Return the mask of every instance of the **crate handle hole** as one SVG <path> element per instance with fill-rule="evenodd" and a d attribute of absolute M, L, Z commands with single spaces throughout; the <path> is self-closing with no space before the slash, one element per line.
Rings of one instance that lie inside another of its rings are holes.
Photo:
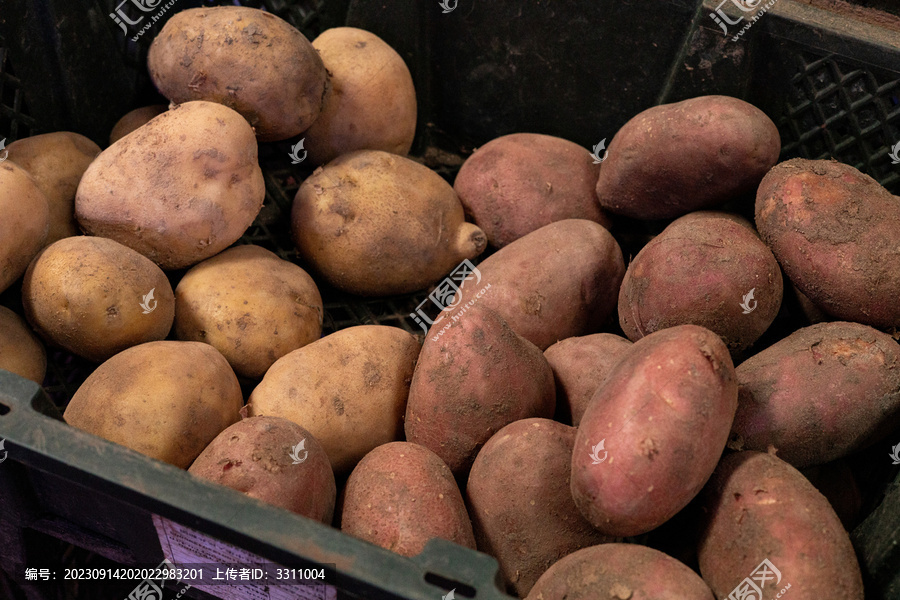
<path fill-rule="evenodd" d="M 6 415 L 7 414 L 11 411 L 11 407 L 7 405 L 0 402 L 0 416 Z"/>
<path fill-rule="evenodd" d="M 464 583 L 449 579 L 433 573 L 429 572 L 424 577 L 426 582 L 441 588 L 448 592 L 455 589 L 455 595 L 467 598 L 475 598 L 477 593 L 476 589 Z"/>

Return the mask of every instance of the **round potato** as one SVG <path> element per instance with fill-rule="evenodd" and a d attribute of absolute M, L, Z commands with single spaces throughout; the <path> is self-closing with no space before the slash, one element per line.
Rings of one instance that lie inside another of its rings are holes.
<path fill-rule="evenodd" d="M 111 145 L 148 122 L 166 111 L 169 106 L 160 104 L 147 106 L 135 109 L 127 113 L 116 123 L 111 131 L 109 139 L 109 144 Z"/>
<path fill-rule="evenodd" d="M 224 355 L 238 375 L 251 378 L 261 378 L 276 359 L 321 337 L 323 317 L 323 305 L 319 291 L 311 277 L 300 267 L 259 246 L 241 245 L 229 249 L 193 267 L 180 281 L 175 291 L 175 331 L 178 339 L 210 343 Z"/>
<path fill-rule="evenodd" d="M 47 356 L 44 347 L 25 321 L 10 309 L 0 306 L 0 369 L 14 373 L 42 385 L 46 374 L 47 366 Z"/>
<path fill-rule="evenodd" d="M 123 351 L 100 365 L 78 389 L 65 411 L 64 418 L 68 424 L 157 459 L 186 469 L 223 429 L 238 421 L 243 400 L 238 380 L 222 355 L 209 345 L 195 342 L 159 341 L 139 345 Z"/>
<path fill-rule="evenodd" d="M 166 276 L 153 262 L 140 254 L 112 240 L 97 237 L 75 236 L 58 241 L 40 252 L 29 266 L 23 281 L 22 298 L 26 318 L 43 338 L 56 345 L 90 360 L 100 362 L 129 347 L 165 338 L 171 329 L 175 309 L 174 294 Z"/>
<path fill-rule="evenodd" d="M 251 417 L 240 421 L 223 430 L 202 452 L 188 469 L 190 473 L 242 492 L 249 496 L 331 525 L 336 497 L 336 484 L 329 460 L 322 447 L 309 432 L 289 420 L 276 417 Z"/>
<path fill-rule="evenodd" d="M 24 273 L 32 259 L 43 246 L 49 231 L 50 221 L 49 203 L 46 197 L 32 178 L 24 169 L 7 160 L 0 163 L 0 293 L 6 289 Z"/>
<path fill-rule="evenodd" d="M 415 88 L 408 68 L 399 54 L 374 33 L 350 27 L 337 27 L 325 31 L 312 42 L 330 75 L 331 86 L 325 97 L 322 112 L 310 128 L 304 133 L 310 160 L 315 164 L 324 164 L 345 153 L 365 149 L 380 150 L 405 156 L 410 150 L 416 130 L 417 108 Z"/>

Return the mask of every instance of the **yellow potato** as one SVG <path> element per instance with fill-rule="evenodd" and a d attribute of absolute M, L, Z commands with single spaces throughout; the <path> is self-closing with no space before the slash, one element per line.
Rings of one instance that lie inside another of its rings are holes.
<path fill-rule="evenodd" d="M 47 357 L 44 347 L 22 318 L 6 307 L 0 306 L 0 369 L 6 370 L 31 380 L 41 385 L 46 375 L 47 363 Z"/>
<path fill-rule="evenodd" d="M 167 105 L 158 104 L 137 108 L 127 113 L 116 123 L 111 131 L 109 139 L 110 146 L 123 137 L 142 126 L 157 116 L 163 113 L 168 109 Z"/>
<path fill-rule="evenodd" d="M 24 273 L 30 261 L 42 247 L 49 231 L 50 219 L 48 201 L 35 182 L 24 169 L 7 160 L 0 163 L 0 293 L 6 289 Z"/>

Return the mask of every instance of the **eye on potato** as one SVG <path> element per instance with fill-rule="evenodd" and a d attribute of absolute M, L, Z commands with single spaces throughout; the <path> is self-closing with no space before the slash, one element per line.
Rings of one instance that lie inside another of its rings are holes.
<path fill-rule="evenodd" d="M 31 176 L 23 169 L 9 160 L 0 163 L 0 293 L 23 275 L 32 259 L 44 245 L 50 226 L 50 214 L 48 200 Z"/>
<path fill-rule="evenodd" d="M 47 368 L 47 357 L 45 349 L 38 338 L 32 331 L 24 319 L 6 307 L 0 305 L 0 369 L 6 370 L 33 381 L 39 385 L 43 384 Z"/>
<path fill-rule="evenodd" d="M 127 113 L 116 123 L 111 131 L 109 139 L 109 144 L 111 145 L 156 117 L 168 110 L 168 105 L 153 105 L 137 108 Z"/>

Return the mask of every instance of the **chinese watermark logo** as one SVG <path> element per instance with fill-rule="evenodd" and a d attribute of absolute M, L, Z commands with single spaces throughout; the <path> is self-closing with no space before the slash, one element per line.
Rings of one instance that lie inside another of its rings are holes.
<path fill-rule="evenodd" d="M 608 151 L 604 151 L 606 146 L 605 145 L 606 138 L 605 138 L 592 148 L 591 156 L 593 159 L 593 163 L 598 164 L 602 163 L 608 156 Z M 602 157 L 599 156 L 602 151 L 603 153 Z"/>
<path fill-rule="evenodd" d="M 589 455 L 592 460 L 592 464 L 599 464 L 605 461 L 608 456 L 608 452 L 604 449 L 605 442 L 605 438 L 596 445 L 592 447 L 592 451 Z M 603 455 L 601 459 L 600 457 L 599 452 L 603 450 Z"/>
<path fill-rule="evenodd" d="M 308 457 L 308 452 L 305 448 L 305 437 L 297 445 L 293 447 L 289 453 L 289 455 L 292 460 L 292 464 L 300 464 L 306 461 Z M 303 451 L 302 459 L 300 456 L 300 451 Z"/>
<path fill-rule="evenodd" d="M 723 0 L 717 7 L 715 11 L 709 15 L 719 27 L 720 26 L 727 37 L 728 33 L 728 25 L 736 25 L 744 20 L 744 15 L 740 16 L 735 20 L 730 19 L 728 15 L 722 10 L 722 6 L 729 2 L 745 13 L 750 13 L 757 9 L 763 0 Z M 763 6 L 750 18 L 750 22 L 745 25 L 731 40 L 735 41 L 740 37 L 778 1 L 776 0 L 769 0 L 769 2 Z"/>
<path fill-rule="evenodd" d="M 471 306 L 490 288 L 490 284 L 478 292 L 473 299 L 462 306 L 462 288 L 474 278 L 475 285 L 481 282 L 481 272 L 466 258 L 454 270 L 450 275 L 440 282 L 427 298 L 416 307 L 416 312 L 409 315 L 427 334 L 429 330 L 429 325 L 433 325 L 443 320 L 446 313 L 458 309 L 457 314 L 450 317 L 452 322 L 458 321 L 462 313 Z M 440 308 L 442 314 L 432 321 L 421 308 L 429 299 Z M 449 322 L 434 338 L 435 342 L 450 326 Z"/>
<path fill-rule="evenodd" d="M 149 293 L 143 296 L 143 301 L 139 304 L 143 310 L 143 314 L 148 314 L 154 311 L 158 304 L 154 297 L 155 288 L 152 288 Z"/>
<path fill-rule="evenodd" d="M 892 448 L 892 452 L 890 456 L 893 460 L 893 465 L 900 465 L 900 444 L 898 444 Z M 0 443 L 0 448 L 2 448 L 2 443 Z"/>
<path fill-rule="evenodd" d="M 757 302 L 754 298 L 755 288 L 752 288 L 747 294 L 742 297 L 743 300 L 740 306 L 743 310 L 743 314 L 749 314 L 755 310 L 757 306 Z M 752 301 L 752 305 L 750 304 Z"/>
<path fill-rule="evenodd" d="M 291 147 L 291 152 L 289 156 L 292 160 L 292 164 L 298 164 L 302 162 L 307 156 L 307 152 L 304 148 L 305 137 L 298 142 L 298 143 Z M 301 158 L 298 154 L 299 150 L 304 150 Z"/>
<path fill-rule="evenodd" d="M 143 21 L 146 16 L 143 15 L 133 21 L 123 10 L 123 6 L 130 3 L 137 7 L 142 13 L 149 13 L 157 9 L 164 0 L 124 0 L 119 3 L 114 12 L 109 15 L 120 27 L 125 34 L 128 35 L 128 30 L 126 23 L 132 26 L 137 25 Z M 150 16 L 151 20 L 131 40 L 136 42 L 139 37 L 152 26 L 152 24 L 159 20 L 167 10 L 173 6 L 177 0 L 170 0 L 167 4 L 160 9 L 157 14 Z"/>
<path fill-rule="evenodd" d="M 454 588 L 446 595 L 442 595 L 442 600 L 455 600 L 455 588 Z"/>
<path fill-rule="evenodd" d="M 892 152 L 888 155 L 892 160 L 892 164 L 900 164 L 900 141 L 892 147 Z M 2 143 L 0 143 L 0 149 L 2 149 Z"/>
<path fill-rule="evenodd" d="M 0 439 L 0 451 L 2 451 L 2 457 L 0 457 L 0 463 L 4 462 L 6 460 L 8 453 L 5 449 L 4 446 L 6 440 L 4 439 Z"/>
<path fill-rule="evenodd" d="M 749 577 L 746 578 L 728 595 L 727 600 L 762 600 L 762 589 L 768 581 L 773 580 L 776 587 L 780 583 L 782 576 L 780 572 L 768 559 L 764 559 L 756 568 Z M 788 583 L 774 598 L 780 598 L 792 586 Z"/>
<path fill-rule="evenodd" d="M 5 147 L 5 144 L 6 138 L 3 138 L 0 142 L 0 162 L 1 162 L 5 161 L 8 156 L 8 151 Z"/>
<path fill-rule="evenodd" d="M 450 0 L 443 0 L 438 5 L 443 9 L 442 13 L 445 14 L 449 13 L 456 9 L 458 4 L 458 0 L 454 0 L 451 7 Z"/>

